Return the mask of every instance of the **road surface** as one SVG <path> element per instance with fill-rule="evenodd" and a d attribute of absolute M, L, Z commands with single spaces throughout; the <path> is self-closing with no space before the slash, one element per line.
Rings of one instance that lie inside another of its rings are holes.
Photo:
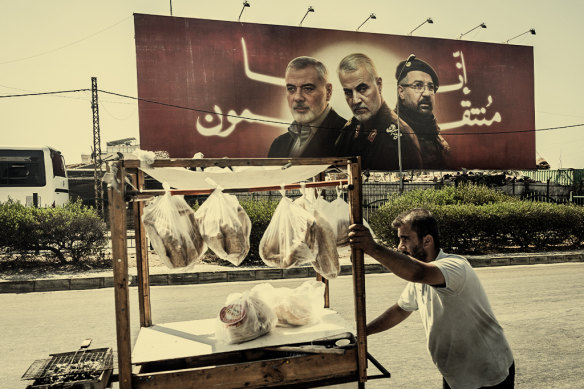
<path fill-rule="evenodd" d="M 532 389 L 543 388 L 584 388 L 584 263 L 555 264 L 480 268 L 476 269 L 487 291 L 496 316 L 505 330 L 516 360 L 516 388 Z M 92 290 L 0 295 L 0 337 L 0 388 L 25 388 L 29 381 L 21 381 L 20 377 L 35 359 L 48 358 L 49 353 L 74 351 L 86 337 L 93 339 L 92 347 L 116 347 L 113 288 Z M 415 312 L 403 323 L 391 330 L 368 337 L 368 351 L 391 372 L 393 378 L 368 381 L 366 388 L 441 388 L 441 377 L 432 363 L 425 347 L 425 338 L 419 315 Z M 215 317 L 228 294 L 248 290 L 259 282 L 233 282 L 216 284 L 151 287 L 153 322 L 159 323 Z M 371 320 L 396 301 L 406 282 L 388 273 L 382 274 L 367 274 L 366 279 L 367 321 Z M 339 312 L 345 319 L 353 321 L 354 313 L 351 276 L 345 276 L 331 281 L 331 307 Z M 139 323 L 136 288 L 131 288 L 132 341 L 136 339 Z M 275 286 L 295 287 L 307 279 L 269 281 Z M 370 365 L 369 374 L 377 374 L 376 369 Z"/>

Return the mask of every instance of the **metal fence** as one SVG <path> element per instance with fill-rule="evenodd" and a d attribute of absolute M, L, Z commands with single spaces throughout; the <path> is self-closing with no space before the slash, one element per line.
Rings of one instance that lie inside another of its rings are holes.
<path fill-rule="evenodd" d="M 584 169 L 559 169 L 555 170 L 522 170 L 515 172 L 519 176 L 528 177 L 534 181 L 539 182 L 546 182 L 550 181 L 558 184 L 567 186 L 576 185 L 584 180 Z"/>
<path fill-rule="evenodd" d="M 511 181 L 504 185 L 493 188 L 509 195 L 517 197 L 527 201 L 534 201 L 563 204 L 570 203 L 584 206 L 584 189 L 550 182 Z M 373 183 L 363 183 L 362 191 L 363 199 L 363 217 L 368 221 L 370 215 L 380 206 L 387 201 L 390 195 L 400 193 L 400 182 L 375 182 Z M 436 182 L 404 182 L 402 192 L 418 190 L 438 190 L 448 186 L 456 186 L 455 181 L 438 181 Z M 258 193 L 237 195 L 239 199 L 267 199 L 278 200 L 282 197 L 279 192 L 264 192 Z M 331 201 L 337 197 L 335 188 L 327 188 L 321 192 L 326 200 Z M 299 190 L 285 193 L 290 197 L 297 197 L 301 195 Z M 342 196 L 346 201 L 346 192 Z"/>
<path fill-rule="evenodd" d="M 571 203 L 584 206 L 584 189 L 572 187 L 549 182 L 544 183 L 540 182 L 510 182 L 502 186 L 493 188 L 528 201 L 532 201 L 556 203 Z M 400 193 L 400 182 L 364 182 L 362 186 L 363 208 L 363 218 L 368 221 L 371 215 L 388 200 L 389 196 Z M 404 182 L 403 187 L 403 192 L 418 190 L 437 190 L 449 186 L 455 186 L 456 182 L 446 181 L 439 181 L 435 182 Z M 283 197 L 278 190 L 268 192 L 240 193 L 235 194 L 239 201 L 254 200 L 265 200 L 278 201 Z M 135 247 L 134 238 L 133 207 L 128 207 L 128 247 Z M 324 188 L 319 192 L 326 200 L 331 201 L 337 197 L 336 188 Z M 196 201 L 201 204 L 208 196 L 186 196 L 187 200 L 192 203 Z M 301 190 L 287 190 L 286 197 L 297 198 L 301 196 Z M 347 200 L 346 191 L 341 191 L 343 199 Z"/>
<path fill-rule="evenodd" d="M 494 189 L 525 200 L 555 203 L 572 203 L 584 206 L 584 188 L 557 184 L 550 181 L 546 182 L 513 181 L 501 186 L 493 187 Z M 363 210 L 363 216 L 367 221 L 370 215 L 380 206 L 387 201 L 390 195 L 400 193 L 400 182 L 364 182 L 362 186 Z M 439 180 L 435 182 L 404 182 L 401 191 L 405 192 L 417 190 L 438 190 L 445 187 L 458 185 L 453 181 L 443 181 Z M 279 201 L 282 197 L 279 191 L 269 191 L 267 192 L 239 193 L 235 194 L 239 201 L 254 200 L 264 200 Z M 318 191 L 326 200 L 331 201 L 337 197 L 337 190 L 333 187 L 329 187 Z M 201 205 L 208 196 L 186 196 L 187 201 L 191 203 L 197 202 Z M 301 190 L 286 190 L 286 196 L 294 199 L 301 196 Z M 347 200 L 346 191 L 341 191 L 342 198 Z"/>

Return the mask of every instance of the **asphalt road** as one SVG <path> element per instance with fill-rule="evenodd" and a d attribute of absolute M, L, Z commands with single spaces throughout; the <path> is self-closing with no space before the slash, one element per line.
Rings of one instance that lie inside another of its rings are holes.
<path fill-rule="evenodd" d="M 557 264 L 480 268 L 477 271 L 489 295 L 494 311 L 505 330 L 516 359 L 516 388 L 532 389 L 543 388 L 583 388 L 584 381 L 584 263 Z M 28 382 L 19 379 L 35 359 L 47 358 L 50 353 L 74 351 L 86 337 L 93 339 L 92 347 L 116 347 L 113 289 L 0 295 L 0 389 L 25 388 Z M 404 323 L 389 331 L 368 338 L 368 351 L 391 372 L 393 378 L 368 381 L 366 388 L 441 388 L 441 377 L 433 365 L 425 348 L 425 339 L 419 315 L 415 312 Z M 214 317 L 228 294 L 249 289 L 258 282 L 234 282 L 199 285 L 152 287 L 153 322 L 160 323 Z M 405 282 L 390 274 L 369 274 L 366 278 L 367 316 L 368 322 L 395 302 Z M 351 277 L 345 276 L 331 282 L 331 307 L 351 322 L 354 316 Z M 136 288 L 132 288 L 131 295 L 132 338 L 137 337 L 138 321 Z M 275 286 L 297 286 L 306 279 L 269 281 Z M 370 365 L 369 374 L 377 374 L 376 369 Z"/>

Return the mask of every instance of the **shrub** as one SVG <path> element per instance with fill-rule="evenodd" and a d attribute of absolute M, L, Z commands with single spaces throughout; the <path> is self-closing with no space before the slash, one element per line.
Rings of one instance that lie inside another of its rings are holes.
<path fill-rule="evenodd" d="M 67 263 L 69 258 L 75 263 L 79 262 L 82 258 L 100 253 L 107 243 L 106 226 L 93 209 L 82 205 L 81 199 L 61 207 L 47 208 L 40 208 L 24 207 L 19 203 L 9 202 L 0 204 L 0 245 L 8 252 L 42 251 L 48 251 L 63 263 Z"/>
<path fill-rule="evenodd" d="M 23 227 L 28 224 L 32 224 L 32 212 L 19 202 L 11 200 L 4 203 L 0 203 L 0 246 L 9 252 L 11 247 L 20 245 L 21 244 L 20 240 L 26 235 L 24 231 L 27 228 Z"/>
<path fill-rule="evenodd" d="M 566 248 L 580 248 L 584 240 L 584 208 L 576 206 L 522 201 L 484 186 L 465 185 L 457 187 L 450 187 L 440 190 L 419 190 L 405 193 L 401 196 L 392 195 L 384 205 L 371 215 L 369 222 L 377 237 L 387 244 L 395 247 L 398 243 L 397 235 L 391 224 L 397 215 L 412 208 L 426 208 L 434 214 L 440 226 L 442 248 L 459 253 L 476 254 L 499 251 L 506 248 L 516 247 L 525 250 L 548 249 L 560 245 Z"/>
<path fill-rule="evenodd" d="M 250 218 L 252 225 L 250 236 L 250 250 L 243 264 L 255 266 L 264 264 L 259 255 L 259 244 L 264 233 L 272 218 L 272 216 L 280 200 L 265 200 L 240 200 L 240 204 Z M 220 263 L 225 266 L 234 266 L 228 261 L 220 259 L 212 250 L 208 250 L 205 255 L 204 261 Z M 200 206 L 199 201 L 202 205 L 206 198 L 199 197 L 196 201 L 188 201 L 195 212 Z"/>
<path fill-rule="evenodd" d="M 259 244 L 263 235 L 271 220 L 275 210 L 280 200 L 245 200 L 241 201 L 241 205 L 244 209 L 250 218 L 252 225 L 250 240 L 250 250 L 246 259 L 247 265 L 262 265 L 264 264 L 259 255 Z"/>

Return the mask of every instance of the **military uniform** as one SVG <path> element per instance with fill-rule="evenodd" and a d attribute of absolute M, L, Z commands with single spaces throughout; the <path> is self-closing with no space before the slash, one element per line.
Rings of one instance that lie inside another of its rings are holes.
<path fill-rule="evenodd" d="M 384 102 L 376 114 L 366 122 L 362 123 L 357 119 L 353 117 L 342 130 L 342 134 L 337 141 L 337 156 L 362 156 L 362 170 L 399 170 L 397 115 Z M 422 168 L 422 160 L 419 143 L 412 130 L 405 122 L 400 121 L 402 165 L 403 170 Z"/>

